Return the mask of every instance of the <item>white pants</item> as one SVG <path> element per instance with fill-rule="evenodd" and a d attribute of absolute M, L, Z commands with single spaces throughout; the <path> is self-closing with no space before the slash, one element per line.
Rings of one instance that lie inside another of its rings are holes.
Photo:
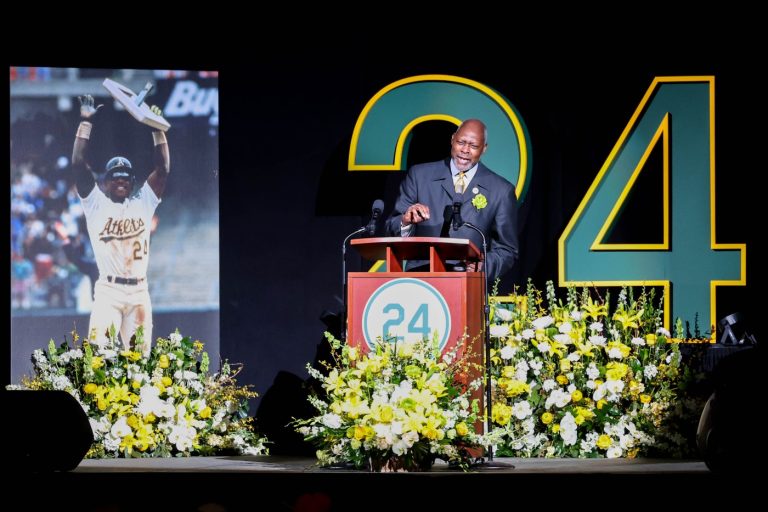
<path fill-rule="evenodd" d="M 108 339 L 109 326 L 114 325 L 125 347 L 129 348 L 131 338 L 139 325 L 143 325 L 144 343 L 142 347 L 134 347 L 146 356 L 150 354 L 152 337 L 152 309 L 146 280 L 138 285 L 130 285 L 111 283 L 99 279 L 95 286 L 94 302 L 90 317 L 89 333 L 96 329 L 97 343 L 102 344 Z"/>

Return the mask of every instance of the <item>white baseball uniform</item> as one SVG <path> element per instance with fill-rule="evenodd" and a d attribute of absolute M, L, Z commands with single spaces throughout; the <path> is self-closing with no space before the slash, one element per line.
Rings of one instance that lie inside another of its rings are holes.
<path fill-rule="evenodd" d="M 90 318 L 89 334 L 95 327 L 98 341 L 106 341 L 105 333 L 113 323 L 126 347 L 138 326 L 144 325 L 144 354 L 149 355 L 152 338 L 152 309 L 148 290 L 147 271 L 149 254 L 151 221 L 155 210 L 161 201 L 146 181 L 137 195 L 126 198 L 123 203 L 114 202 L 96 185 L 85 198 L 81 198 L 89 235 L 94 252 L 99 274 L 95 287 L 94 303 Z"/>

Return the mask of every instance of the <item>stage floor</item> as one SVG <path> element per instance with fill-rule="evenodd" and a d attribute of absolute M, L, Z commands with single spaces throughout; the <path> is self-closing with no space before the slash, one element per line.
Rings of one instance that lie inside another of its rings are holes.
<path fill-rule="evenodd" d="M 294 457 L 267 456 L 205 457 L 150 459 L 113 459 L 83 460 L 73 473 L 125 473 L 129 472 L 152 473 L 181 472 L 229 473 L 325 473 L 329 474 L 362 473 L 358 470 L 341 468 L 320 468 L 315 465 L 314 459 Z M 491 463 L 472 467 L 470 473 L 555 474 L 691 474 L 710 473 L 703 461 L 659 459 L 531 459 L 498 457 Z M 443 461 L 437 461 L 432 470 L 423 474 L 445 475 L 450 474 L 462 474 L 462 471 L 450 468 Z"/>
<path fill-rule="evenodd" d="M 332 510 L 367 511 L 454 510 L 494 505 L 493 510 L 515 510 L 524 503 L 536 510 L 557 510 L 569 503 L 611 503 L 609 507 L 624 510 L 645 510 L 657 507 L 662 496 L 665 505 L 706 506 L 719 494 L 741 495 L 763 488 L 746 486 L 749 471 L 726 475 L 712 474 L 702 461 L 663 459 L 541 459 L 497 458 L 492 463 L 463 472 L 438 461 L 432 471 L 420 473 L 372 473 L 345 468 L 336 469 L 318 468 L 312 458 L 275 456 L 251 457 L 227 456 L 160 459 L 117 459 L 83 460 L 74 471 L 47 473 L 15 473 L 13 478 L 20 481 L 16 489 L 24 510 L 91 510 L 95 511 L 182 510 L 210 512 L 270 510 L 325 511 Z"/>

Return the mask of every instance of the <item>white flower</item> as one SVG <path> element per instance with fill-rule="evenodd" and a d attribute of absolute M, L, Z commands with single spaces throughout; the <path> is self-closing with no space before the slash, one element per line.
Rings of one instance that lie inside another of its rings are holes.
<path fill-rule="evenodd" d="M 606 338 L 600 335 L 592 335 L 588 338 L 590 343 L 597 346 L 605 346 L 606 340 Z"/>
<path fill-rule="evenodd" d="M 638 346 L 642 346 L 646 344 L 645 339 L 640 337 L 633 337 L 631 341 L 632 344 Z"/>
<path fill-rule="evenodd" d="M 523 420 L 529 417 L 532 413 L 531 407 L 529 402 L 525 400 L 515 402 L 512 407 L 512 413 L 518 420 Z"/>
<path fill-rule="evenodd" d="M 507 309 L 502 308 L 498 308 L 496 309 L 495 310 L 495 314 L 500 320 L 504 322 L 508 322 L 512 320 L 513 316 L 511 311 Z"/>
<path fill-rule="evenodd" d="M 511 359 L 514 355 L 515 355 L 516 351 L 513 347 L 506 345 L 501 349 L 500 353 L 500 357 L 505 360 Z"/>
<path fill-rule="evenodd" d="M 569 333 L 572 331 L 573 327 L 571 323 L 569 322 L 563 322 L 559 327 L 558 329 L 560 333 L 565 334 Z"/>
<path fill-rule="evenodd" d="M 609 349 L 607 353 L 610 358 L 615 359 L 621 359 L 623 358 L 623 354 L 619 347 L 613 347 Z"/>
<path fill-rule="evenodd" d="M 509 335 L 509 326 L 505 324 L 501 324 L 497 325 L 490 325 L 490 332 L 491 336 L 496 337 L 503 337 Z"/>
<path fill-rule="evenodd" d="M 666 329 L 662 327 L 659 327 L 656 332 L 656 334 L 660 334 L 668 338 L 671 338 L 671 333 Z"/>
<path fill-rule="evenodd" d="M 597 332 L 602 332 L 603 330 L 603 324 L 600 322 L 594 322 L 589 325 L 590 330 Z"/>
<path fill-rule="evenodd" d="M 549 315 L 542 317 L 536 319 L 532 322 L 534 327 L 537 329 L 544 329 L 553 324 L 555 319 Z"/>
<path fill-rule="evenodd" d="M 643 370 L 644 376 L 648 379 L 652 379 L 658 374 L 658 370 L 656 366 L 652 364 L 650 364 L 645 366 Z"/>
<path fill-rule="evenodd" d="M 578 310 L 572 310 L 570 313 L 571 318 L 575 321 L 581 321 L 584 313 Z"/>
<path fill-rule="evenodd" d="M 529 340 L 535 337 L 535 331 L 531 329 L 524 329 L 522 332 L 522 337 L 527 340 Z"/>
<path fill-rule="evenodd" d="M 567 412 L 562 419 L 560 423 L 560 431 L 559 433 L 563 440 L 565 445 L 570 446 L 575 444 L 578 439 L 577 430 L 577 426 L 574 418 L 569 411 Z"/>
<path fill-rule="evenodd" d="M 545 403 L 545 409 L 551 409 L 552 405 L 562 408 L 566 406 L 571 400 L 571 394 L 558 388 L 554 390 L 547 399 Z"/>

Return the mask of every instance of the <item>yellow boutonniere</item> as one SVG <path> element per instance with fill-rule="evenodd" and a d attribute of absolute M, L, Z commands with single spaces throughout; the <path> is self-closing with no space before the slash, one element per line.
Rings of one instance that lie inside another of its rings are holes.
<path fill-rule="evenodd" d="M 482 194 L 476 194 L 472 200 L 472 205 L 475 206 L 478 211 L 486 207 L 488 203 L 486 197 Z"/>

